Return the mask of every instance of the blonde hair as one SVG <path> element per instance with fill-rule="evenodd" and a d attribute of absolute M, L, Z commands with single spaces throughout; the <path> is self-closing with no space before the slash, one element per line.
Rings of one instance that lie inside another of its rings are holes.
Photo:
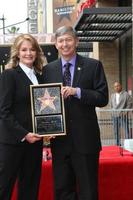
<path fill-rule="evenodd" d="M 42 71 L 42 67 L 46 64 L 46 59 L 42 50 L 36 39 L 31 35 L 29 34 L 22 34 L 18 36 L 15 40 L 12 46 L 11 47 L 10 57 L 9 61 L 6 66 L 6 68 L 14 68 L 18 65 L 19 61 L 19 56 L 18 58 L 19 52 L 20 47 L 23 42 L 23 41 L 27 40 L 27 41 L 31 42 L 32 45 L 35 50 L 37 55 L 35 60 L 33 64 L 34 67 L 37 72 L 41 72 Z"/>

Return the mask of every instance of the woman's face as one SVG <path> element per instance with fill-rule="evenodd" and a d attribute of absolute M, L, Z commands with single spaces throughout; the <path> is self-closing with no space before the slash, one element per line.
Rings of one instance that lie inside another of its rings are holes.
<path fill-rule="evenodd" d="M 19 52 L 18 57 L 20 62 L 27 66 L 31 68 L 32 67 L 34 62 L 36 58 L 37 53 L 36 52 L 36 51 L 33 47 L 30 41 L 26 40 L 24 40 L 21 45 L 19 49 Z"/>

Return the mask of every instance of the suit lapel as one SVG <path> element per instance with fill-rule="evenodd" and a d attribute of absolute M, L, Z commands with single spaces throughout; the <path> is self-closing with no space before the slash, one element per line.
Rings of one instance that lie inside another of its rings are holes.
<path fill-rule="evenodd" d="M 83 74 L 84 63 L 83 59 L 78 55 L 77 54 L 75 69 L 74 73 L 73 82 L 72 86 L 75 87 L 77 86 L 80 79 L 82 72 Z"/>
<path fill-rule="evenodd" d="M 113 99 L 115 107 L 117 106 L 116 99 L 116 93 L 114 93 L 114 95 Z"/>
<path fill-rule="evenodd" d="M 31 85 L 32 84 L 33 85 L 32 81 L 31 81 L 25 73 L 21 68 L 22 67 L 18 66 L 16 68 L 17 72 L 21 74 L 22 78 L 25 82 L 28 82 L 26 83 Z M 39 72 L 35 72 L 35 74 L 39 84 L 43 83 L 43 75 L 38 73 Z"/>
<path fill-rule="evenodd" d="M 35 72 L 35 74 L 39 84 L 42 84 L 43 82 L 43 74 L 39 74 L 38 72 Z"/>
<path fill-rule="evenodd" d="M 18 72 L 21 76 L 21 79 L 28 85 L 33 85 L 33 84 L 26 74 L 25 73 L 21 68 L 22 67 L 18 66 L 16 68 L 17 74 Z"/>
<path fill-rule="evenodd" d="M 56 62 L 54 67 L 55 73 L 53 71 L 53 75 L 54 77 L 56 73 L 56 81 L 59 82 L 63 82 L 63 78 L 62 73 L 63 75 L 62 70 L 62 66 L 61 59 L 58 59 L 60 60 L 56 60 L 58 61 Z"/>

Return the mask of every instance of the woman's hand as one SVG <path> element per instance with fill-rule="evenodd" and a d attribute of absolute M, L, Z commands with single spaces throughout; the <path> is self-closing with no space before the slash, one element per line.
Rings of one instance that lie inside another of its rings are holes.
<path fill-rule="evenodd" d="M 40 135 L 35 133 L 30 132 L 25 136 L 25 140 L 26 140 L 30 143 L 35 143 L 37 141 L 41 140 L 42 138 Z"/>

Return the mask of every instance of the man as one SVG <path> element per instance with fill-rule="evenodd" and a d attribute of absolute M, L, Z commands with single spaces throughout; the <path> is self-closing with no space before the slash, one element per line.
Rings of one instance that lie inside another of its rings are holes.
<path fill-rule="evenodd" d="M 128 116 L 128 112 L 126 112 L 126 110 L 123 112 L 122 113 L 123 109 L 131 109 L 133 101 L 131 96 L 126 91 L 122 91 L 122 87 L 120 83 L 119 82 L 115 82 L 114 84 L 114 88 L 115 94 L 114 92 L 111 96 L 110 105 L 111 103 L 111 108 L 114 109 L 113 114 L 113 120 L 114 132 L 117 146 L 118 145 L 120 145 L 120 136 L 121 138 L 120 129 L 122 127 L 124 127 L 125 135 L 124 137 L 127 138 L 129 138 L 129 131 Z"/>
<path fill-rule="evenodd" d="M 51 83 L 64 82 L 64 86 L 62 88 L 62 94 L 65 100 L 66 128 L 67 136 L 60 136 L 51 139 L 51 147 L 53 162 L 54 185 L 55 189 L 55 200 L 98 200 L 98 177 L 99 155 L 101 148 L 100 136 L 95 107 L 102 107 L 107 105 L 108 101 L 108 89 L 103 67 L 100 61 L 94 59 L 82 57 L 76 53 L 76 48 L 78 44 L 78 39 L 72 27 L 63 26 L 56 31 L 55 36 L 55 44 L 61 58 L 60 58 L 44 67 L 45 83 Z M 67 69 L 66 65 L 69 61 L 70 73 L 66 74 Z M 66 84 L 66 78 L 68 79 Z"/>

